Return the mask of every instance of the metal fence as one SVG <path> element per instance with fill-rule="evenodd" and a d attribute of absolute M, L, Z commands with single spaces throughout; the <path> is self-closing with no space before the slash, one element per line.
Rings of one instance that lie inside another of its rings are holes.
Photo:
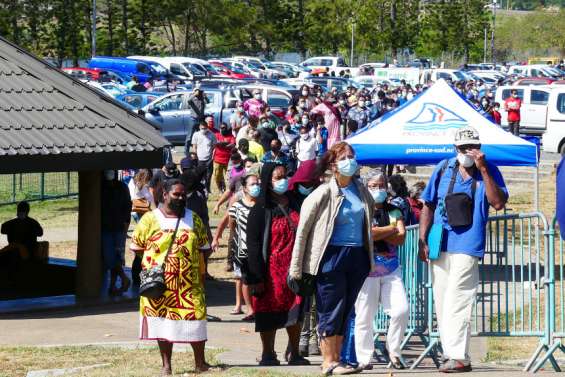
<path fill-rule="evenodd" d="M 477 296 L 472 313 L 471 329 L 473 336 L 504 337 L 531 337 L 540 340 L 525 368 L 526 371 L 538 371 L 547 360 L 557 372 L 561 370 L 552 354 L 558 349 L 565 351 L 560 339 L 565 337 L 564 290 L 564 243 L 555 231 L 555 221 L 551 227 L 542 213 L 513 214 L 490 217 L 487 226 L 485 254 L 479 265 L 480 279 Z M 412 369 L 417 367 L 425 357 L 430 357 L 439 366 L 437 355 L 441 348 L 434 307 L 431 267 L 417 260 L 418 244 L 418 225 L 407 228 L 406 241 L 399 251 L 410 310 L 409 323 L 403 345 L 413 336 L 418 336 L 424 343 L 425 349 L 412 365 Z M 376 347 L 383 348 L 378 341 L 378 336 L 386 333 L 388 323 L 386 315 L 380 310 L 374 321 Z M 555 266 L 555 252 L 559 257 Z M 556 274 L 559 284 L 555 288 Z M 538 357 L 545 351 L 544 357 Z"/>
<path fill-rule="evenodd" d="M 35 201 L 73 196 L 78 194 L 78 173 L 74 172 L 63 172 L 59 173 L 27 173 L 4 175 L 0 175 L 0 205 L 13 204 L 22 200 Z"/>

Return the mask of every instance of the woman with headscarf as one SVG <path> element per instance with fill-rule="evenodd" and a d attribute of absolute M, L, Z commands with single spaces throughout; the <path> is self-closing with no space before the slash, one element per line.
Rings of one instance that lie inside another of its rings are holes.
<path fill-rule="evenodd" d="M 284 166 L 266 163 L 261 170 L 261 192 L 256 203 L 249 212 L 247 227 L 248 270 L 244 280 L 250 287 L 255 315 L 255 331 L 260 333 L 262 344 L 262 355 L 258 365 L 267 366 L 280 365 L 274 349 L 276 330 L 285 327 L 289 337 L 289 353 L 285 357 L 290 365 L 309 365 L 308 361 L 299 355 L 300 324 L 302 319 L 302 307 L 301 297 L 294 294 L 289 288 L 286 281 L 294 244 L 295 234 L 299 218 L 298 209 L 288 194 L 288 185 L 287 172 Z"/>
<path fill-rule="evenodd" d="M 323 102 L 313 108 L 310 112 L 310 116 L 318 115 L 322 115 L 324 118 L 324 124 L 328 131 L 329 135 L 328 134 L 327 148 L 329 148 L 333 145 L 341 140 L 340 132 L 341 118 L 340 113 L 337 107 L 335 106 L 336 100 L 335 96 L 331 93 L 329 93 Z"/>

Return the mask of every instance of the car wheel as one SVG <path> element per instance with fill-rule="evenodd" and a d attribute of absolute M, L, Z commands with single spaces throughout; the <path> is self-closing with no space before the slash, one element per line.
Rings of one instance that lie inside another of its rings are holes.
<path fill-rule="evenodd" d="M 565 139 L 564 142 L 563 140 L 559 149 L 559 153 L 563 156 L 565 156 Z"/>

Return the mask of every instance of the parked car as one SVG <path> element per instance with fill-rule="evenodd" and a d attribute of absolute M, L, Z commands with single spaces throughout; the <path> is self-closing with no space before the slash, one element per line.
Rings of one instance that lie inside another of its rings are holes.
<path fill-rule="evenodd" d="M 333 72 L 337 77 L 342 71 L 345 75 L 347 72 L 350 76 L 352 73 L 351 69 L 346 63 L 342 57 L 323 56 L 319 57 L 313 57 L 306 60 L 300 63 L 299 66 L 309 68 L 313 74 L 318 70 L 321 70 L 327 68 L 330 75 Z"/>
<path fill-rule="evenodd" d="M 286 62 L 275 61 L 275 62 L 270 63 L 279 69 L 280 71 L 281 69 L 286 72 L 288 78 L 293 78 L 298 77 L 300 73 L 305 72 L 309 72 L 309 69 L 290 63 Z"/>
<path fill-rule="evenodd" d="M 252 74 L 245 73 L 243 70 L 236 67 L 230 67 L 222 62 L 218 60 L 210 60 L 209 63 L 217 70 L 220 75 L 231 78 L 240 79 L 249 78 L 253 78 Z"/>
<path fill-rule="evenodd" d="M 98 56 L 91 59 L 88 64 L 88 68 L 97 68 L 103 70 L 109 70 L 121 72 L 137 77 L 142 84 L 151 79 L 159 79 L 164 77 L 168 72 L 163 66 L 157 63 L 125 58 Z"/>
<path fill-rule="evenodd" d="M 123 103 L 124 103 L 134 110 L 138 110 L 144 107 L 150 103 L 163 96 L 163 93 L 155 92 L 130 92 L 132 93 L 127 93 L 119 95 L 115 99 Z"/>
<path fill-rule="evenodd" d="M 206 114 L 213 116 L 216 126 L 223 122 L 228 122 L 235 110 L 238 101 L 244 101 L 252 97 L 253 90 L 260 89 L 264 100 L 269 104 L 273 113 L 282 118 L 291 102 L 293 97 L 298 94 L 298 90 L 283 88 L 271 85 L 256 84 L 252 83 L 241 85 L 226 85 L 222 88 L 218 87 L 208 87 L 204 81 L 201 86 L 208 100 L 205 110 Z M 143 107 L 140 112 L 148 120 L 160 128 L 162 135 L 175 145 L 184 144 L 187 135 L 191 135 L 197 127 L 195 114 L 188 104 L 191 92 L 177 92 L 166 94 Z"/>
<path fill-rule="evenodd" d="M 276 69 L 269 65 L 269 61 L 265 59 L 256 57 L 246 56 L 235 56 L 231 58 L 237 62 L 244 62 L 253 67 L 263 72 L 263 77 L 270 79 L 279 79 L 287 77 L 283 72 Z"/>
<path fill-rule="evenodd" d="M 546 129 L 546 122 L 548 102 L 552 88 L 545 86 L 502 86 L 497 89 L 495 96 L 495 101 L 501 104 L 500 111 L 502 118 L 501 125 L 508 128 L 507 113 L 504 109 L 504 102 L 511 94 L 511 90 L 516 90 L 519 98 L 522 100 L 520 127 L 520 132 L 528 134 L 541 135 Z"/>
<path fill-rule="evenodd" d="M 558 153 L 565 155 L 565 86 L 560 85 L 552 89 L 547 103 L 546 132 L 543 134 L 542 141 L 544 151 Z"/>
<path fill-rule="evenodd" d="M 561 79 L 561 73 L 553 70 L 551 66 L 545 65 L 535 64 L 537 65 L 515 65 L 510 67 L 507 74 L 518 74 L 527 77 L 541 77 L 557 79 Z"/>
<path fill-rule="evenodd" d="M 556 80 L 552 78 L 534 77 L 527 77 L 516 80 L 513 84 L 515 86 L 527 86 L 532 85 L 536 86 L 543 85 L 548 85 L 552 84 Z"/>
<path fill-rule="evenodd" d="M 62 71 L 77 79 L 81 80 L 98 81 L 101 73 L 106 71 L 98 69 L 87 68 L 81 67 L 72 67 L 70 68 L 63 68 Z"/>
<path fill-rule="evenodd" d="M 185 80 L 196 80 L 207 76 L 207 72 L 199 66 L 193 63 L 190 58 L 178 57 L 163 57 L 141 56 L 131 56 L 127 59 L 134 59 L 151 62 L 155 62 L 160 64 L 164 67 L 171 73 Z"/>

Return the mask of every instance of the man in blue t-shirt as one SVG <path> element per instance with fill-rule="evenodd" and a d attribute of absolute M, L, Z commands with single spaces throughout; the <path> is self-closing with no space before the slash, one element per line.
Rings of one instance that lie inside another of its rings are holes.
<path fill-rule="evenodd" d="M 433 291 L 438 324 L 445 362 L 440 368 L 440 372 L 467 372 L 472 370 L 469 355 L 471 314 L 479 282 L 478 261 L 483 257 L 485 246 L 486 226 L 488 219 L 489 205 L 498 211 L 503 209 L 508 199 L 508 193 L 502 176 L 497 167 L 487 161 L 485 155 L 482 151 L 478 131 L 472 127 L 468 126 L 458 130 L 455 136 L 456 157 L 442 161 L 436 167 L 421 197 L 425 204 L 420 215 L 420 228 L 419 255 L 422 260 L 431 263 Z M 432 223 L 442 225 L 434 227 L 442 234 L 439 258 L 429 261 L 428 236 Z"/>

